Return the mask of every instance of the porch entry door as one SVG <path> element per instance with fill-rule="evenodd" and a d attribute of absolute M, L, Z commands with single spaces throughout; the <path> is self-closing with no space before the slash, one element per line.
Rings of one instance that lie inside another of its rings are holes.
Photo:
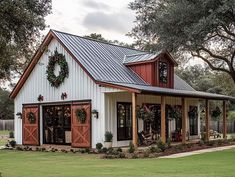
<path fill-rule="evenodd" d="M 26 145 L 39 145 L 39 125 L 39 105 L 26 105 L 28 106 L 23 106 L 22 122 L 23 126 L 23 132 L 22 130 L 23 136 L 23 144 Z"/>
<path fill-rule="evenodd" d="M 74 103 L 73 103 L 71 107 L 72 115 L 72 128 L 71 126 L 72 134 L 72 146 L 75 147 L 91 147 L 91 104 L 88 102 L 84 103 L 78 102 Z M 84 113 L 85 111 L 85 117 L 86 117 L 84 122 L 81 122 L 78 117 L 77 113 L 82 110 Z"/>

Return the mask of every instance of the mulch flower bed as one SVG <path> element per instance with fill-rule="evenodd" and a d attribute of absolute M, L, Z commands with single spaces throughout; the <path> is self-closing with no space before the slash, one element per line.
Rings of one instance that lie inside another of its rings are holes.
<path fill-rule="evenodd" d="M 106 148 L 101 146 L 97 149 L 81 148 L 70 148 L 69 146 L 65 147 L 53 146 L 27 146 L 19 145 L 15 147 L 14 146 L 14 150 L 25 151 L 30 151 L 51 152 L 74 153 L 78 153 L 85 154 L 83 153 L 94 154 L 98 154 L 101 158 L 110 159 L 116 159 L 123 158 L 121 159 L 149 158 L 153 158 L 175 154 L 184 152 L 188 152 L 205 149 L 217 147 L 219 147 L 231 145 L 235 145 L 235 139 L 231 139 L 227 140 L 219 139 L 220 140 L 215 140 L 204 142 L 205 141 L 200 141 L 197 143 L 191 143 L 174 145 L 162 143 L 161 141 L 157 142 L 156 144 L 149 147 L 139 149 L 135 149 L 131 143 L 130 144 L 128 149 L 124 150 L 120 148 Z"/>

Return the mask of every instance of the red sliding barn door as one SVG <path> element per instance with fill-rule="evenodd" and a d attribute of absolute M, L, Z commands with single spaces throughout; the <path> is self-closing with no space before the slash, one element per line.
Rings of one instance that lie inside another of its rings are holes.
<path fill-rule="evenodd" d="M 28 105 L 23 107 L 23 113 L 22 117 L 23 127 L 23 144 L 26 145 L 39 145 L 39 106 L 37 105 Z"/>
<path fill-rule="evenodd" d="M 91 107 L 90 103 L 74 103 L 73 102 L 71 112 L 72 110 L 72 123 L 71 127 L 72 131 L 72 146 L 75 147 L 91 147 Z M 79 110 L 81 110 L 85 111 L 86 117 L 85 122 L 83 122 L 79 121 L 77 114 L 78 109 Z"/>

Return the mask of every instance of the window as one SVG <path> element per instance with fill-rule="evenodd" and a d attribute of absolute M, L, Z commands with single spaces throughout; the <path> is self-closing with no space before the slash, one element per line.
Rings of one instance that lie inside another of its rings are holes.
<path fill-rule="evenodd" d="M 132 116 L 132 107 L 131 103 L 117 103 L 117 139 L 118 141 L 123 140 L 131 140 L 132 138 L 132 120 L 131 122 Z"/>
<path fill-rule="evenodd" d="M 198 135 L 198 113 L 197 106 L 190 106 L 189 109 L 189 114 L 188 112 L 189 117 L 190 133 L 190 135 Z"/>
<path fill-rule="evenodd" d="M 161 62 L 160 60 L 159 65 L 159 79 L 160 83 L 167 83 L 167 79 L 168 75 L 167 70 L 167 63 L 165 62 Z"/>

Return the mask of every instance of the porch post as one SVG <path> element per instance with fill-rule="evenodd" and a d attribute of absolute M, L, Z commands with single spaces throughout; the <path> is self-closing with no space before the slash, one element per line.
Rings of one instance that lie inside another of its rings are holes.
<path fill-rule="evenodd" d="M 226 139 L 227 135 L 227 113 L 226 106 L 226 102 L 227 101 L 223 100 L 223 138 Z"/>
<path fill-rule="evenodd" d="M 186 125 L 187 113 L 187 109 L 186 98 L 182 98 L 182 143 L 185 144 L 186 142 Z"/>
<path fill-rule="evenodd" d="M 206 131 L 206 137 L 205 137 L 208 142 L 210 137 L 209 126 L 209 101 L 210 100 L 206 99 L 206 104 L 205 113 L 205 117 Z"/>
<path fill-rule="evenodd" d="M 165 109 L 165 101 L 166 103 L 165 98 L 165 96 L 161 96 L 161 139 L 164 144 L 166 141 L 166 124 Z"/>
<path fill-rule="evenodd" d="M 134 147 L 137 147 L 138 145 L 138 137 L 137 130 L 138 132 L 137 128 L 137 124 L 136 111 L 136 107 L 137 97 L 136 93 L 132 93 L 132 122 L 133 128 L 132 132 L 133 136 L 133 143 Z"/>

